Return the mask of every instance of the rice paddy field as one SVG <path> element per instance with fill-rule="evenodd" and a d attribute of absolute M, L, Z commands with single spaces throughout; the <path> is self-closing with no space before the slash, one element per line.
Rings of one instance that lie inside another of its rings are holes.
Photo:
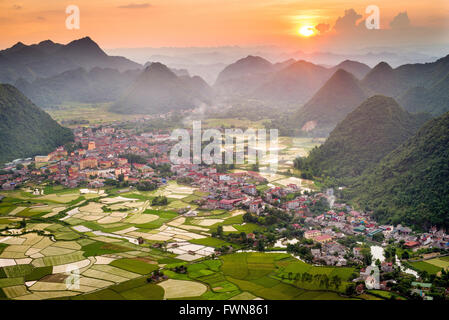
<path fill-rule="evenodd" d="M 423 261 L 413 262 L 409 262 L 410 265 L 416 270 L 421 271 L 425 271 L 430 274 L 438 274 L 440 273 L 442 269 L 449 270 L 449 256 L 444 256 L 446 257 L 435 258 Z"/>
<path fill-rule="evenodd" d="M 215 248 L 230 244 L 210 236 L 212 232 L 221 224 L 225 232 L 253 232 L 260 226 L 243 222 L 243 210 L 228 211 L 222 210 L 204 211 L 199 209 L 197 217 L 185 217 L 177 213 L 175 207 L 193 206 L 197 189 L 170 183 L 165 187 L 153 192 L 132 192 L 117 194 L 112 190 L 100 193 L 88 193 L 89 197 L 75 189 L 68 190 L 56 187 L 46 187 L 43 195 L 35 196 L 25 189 L 2 193 L 5 197 L 0 205 L 0 299 L 30 300 L 35 299 L 191 299 L 218 300 L 287 299 L 346 299 L 341 295 L 353 270 L 349 268 L 316 267 L 303 263 L 287 254 L 279 253 L 236 253 L 212 259 Z M 297 273 L 307 272 L 313 274 L 339 275 L 343 280 L 340 288 L 324 287 L 318 280 L 309 282 L 298 280 Z M 147 278 L 154 270 L 161 270 L 168 279 L 157 283 L 148 283 Z M 151 207 L 151 199 L 157 195 L 166 195 L 170 201 L 166 206 Z M 186 267 L 186 273 L 175 273 L 174 268 L 181 265 Z M 157 248 L 153 247 L 157 243 L 165 244 Z"/>
<path fill-rule="evenodd" d="M 191 267 L 197 261 L 206 259 L 214 253 L 215 248 L 230 244 L 210 236 L 218 225 L 223 225 L 226 232 L 255 231 L 256 225 L 243 223 L 242 217 L 245 212 L 237 210 L 229 212 L 224 210 L 200 211 L 197 217 L 185 217 L 177 213 L 177 208 L 195 208 L 193 202 L 201 195 L 193 188 L 170 183 L 154 192 L 132 192 L 117 194 L 112 191 L 86 194 L 76 189 L 64 189 L 60 187 L 42 186 L 43 194 L 33 195 L 31 190 L 24 189 L 1 193 L 5 197 L 0 204 L 0 299 L 58 299 L 67 298 L 94 299 L 99 298 L 142 299 L 215 298 L 229 298 L 241 293 L 236 285 L 227 280 L 211 289 L 205 281 L 196 281 L 198 277 L 206 276 L 218 271 L 217 262 Z M 188 263 L 192 278 L 180 279 L 178 275 L 168 278 L 172 281 L 160 285 L 146 283 L 146 278 L 151 272 L 175 263 Z M 151 199 L 158 195 L 164 195 L 170 200 L 167 206 L 151 207 Z M 184 293 L 175 291 L 177 287 L 175 280 L 191 281 L 191 285 L 184 283 L 183 288 L 191 288 Z M 74 273 L 79 277 L 78 286 L 71 285 Z M 153 248 L 155 243 L 166 243 L 161 248 Z M 231 295 L 228 291 L 229 287 L 235 292 Z M 244 293 L 241 297 L 250 297 Z"/>
<path fill-rule="evenodd" d="M 311 283 L 308 288 L 303 288 L 300 283 L 293 283 L 280 277 L 287 267 L 294 265 L 290 269 L 298 270 L 298 260 L 287 254 L 279 253 L 236 253 L 218 258 L 186 263 L 182 262 L 167 264 L 161 269 L 168 279 L 156 284 L 148 284 L 143 277 L 134 278 L 95 292 L 74 296 L 69 299 L 129 299 L 133 300 L 148 299 L 181 299 L 204 300 L 245 300 L 266 299 L 289 300 L 343 300 L 348 298 L 343 296 L 340 291 L 332 288 L 325 288 L 318 283 Z M 326 270 L 304 264 L 303 269 L 311 271 L 317 268 L 313 273 L 318 274 L 338 274 L 344 277 L 352 270 L 343 270 L 351 268 L 343 268 L 333 267 Z M 182 265 L 186 267 L 186 273 L 176 273 L 174 268 Z M 362 298 L 369 299 L 381 299 L 375 295 L 365 294 Z M 347 283 L 344 278 L 343 284 Z"/>
<path fill-rule="evenodd" d="M 148 192 L 134 191 L 119 193 L 113 189 L 85 193 L 78 189 L 66 189 L 59 186 L 41 186 L 43 194 L 35 195 L 28 189 L 0 192 L 5 197 L 0 203 L 0 299 L 32 300 L 50 299 L 121 300 L 163 299 L 242 300 L 265 299 L 333 300 L 348 299 L 342 295 L 348 283 L 347 280 L 354 270 L 350 268 L 318 267 L 306 264 L 284 253 L 265 253 L 245 252 L 226 255 L 212 259 L 215 248 L 231 244 L 210 236 L 221 225 L 225 233 L 253 232 L 260 229 L 259 225 L 243 222 L 243 210 L 200 210 L 194 202 L 205 194 L 194 188 L 171 181 L 157 190 Z M 321 142 L 280 138 L 280 157 L 286 157 L 280 165 L 281 169 L 292 169 L 290 161 L 302 152 L 306 152 Z M 269 186 L 295 184 L 304 189 L 313 188 L 313 182 L 282 174 L 268 177 Z M 320 275 L 325 275 L 329 278 L 338 275 L 342 280 L 340 286 L 329 286 L 320 282 Z M 148 283 L 147 278 L 155 269 L 165 273 L 166 280 L 156 283 Z M 151 206 L 151 200 L 157 196 L 166 196 L 169 204 L 163 206 Z M 188 217 L 178 213 L 180 209 L 197 210 L 197 216 Z M 186 273 L 176 273 L 174 267 L 186 266 Z M 305 281 L 301 278 L 304 273 L 312 274 L 314 279 Z M 374 295 L 366 294 L 366 299 L 375 299 Z"/>
<path fill-rule="evenodd" d="M 74 102 L 66 102 L 58 107 L 57 109 L 51 109 L 45 110 L 50 114 L 52 118 L 66 126 L 70 126 L 77 127 L 76 123 L 72 125 L 70 123 L 66 123 L 65 121 L 82 120 L 88 120 L 90 124 L 98 124 L 116 122 L 114 121 L 132 120 L 137 119 L 139 115 L 125 115 L 113 113 L 109 111 L 110 103 L 99 103 L 94 105 Z"/>

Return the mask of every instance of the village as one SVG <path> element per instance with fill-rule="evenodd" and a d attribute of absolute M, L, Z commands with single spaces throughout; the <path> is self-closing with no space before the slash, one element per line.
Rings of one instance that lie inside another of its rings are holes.
<path fill-rule="evenodd" d="M 449 247 L 449 235 L 433 226 L 428 232 L 417 232 L 403 225 L 378 225 L 369 212 L 360 212 L 346 204 L 337 202 L 332 190 L 304 190 L 300 184 L 290 183 L 283 186 L 269 183 L 256 167 L 252 170 L 230 169 L 225 166 L 190 164 L 170 165 L 169 152 L 173 143 L 168 132 L 160 131 L 138 133 L 109 125 L 98 127 L 79 127 L 74 130 L 75 140 L 73 144 L 62 146 L 47 155 L 39 155 L 34 158 L 15 160 L 0 170 L 0 187 L 5 191 L 17 189 L 26 185 L 38 186 L 45 183 L 71 188 L 103 189 L 109 187 L 117 187 L 124 192 L 134 189 L 141 190 L 154 190 L 172 181 L 200 190 L 205 195 L 195 201 L 197 209 L 182 208 L 177 212 L 184 217 L 196 217 L 199 210 L 245 210 L 244 221 L 259 224 L 268 231 L 243 232 L 237 235 L 228 234 L 233 229 L 220 229 L 212 236 L 246 246 L 247 250 L 269 251 L 277 250 L 290 252 L 303 261 L 317 265 L 340 266 L 357 266 L 361 272 L 353 277 L 356 292 L 361 292 L 365 289 L 390 290 L 399 280 L 384 275 L 391 275 L 398 268 L 414 277 L 413 286 L 415 293 L 424 298 L 423 288 L 430 289 L 429 283 L 418 282 L 428 277 L 400 264 L 400 261 L 412 259 L 433 259 L 446 254 Z M 43 195 L 43 189 L 31 188 L 34 195 Z M 393 256 L 384 253 L 393 247 L 398 248 Z M 233 252 L 231 247 L 224 250 L 216 250 L 216 254 Z M 397 254 L 400 250 L 400 260 Z"/>

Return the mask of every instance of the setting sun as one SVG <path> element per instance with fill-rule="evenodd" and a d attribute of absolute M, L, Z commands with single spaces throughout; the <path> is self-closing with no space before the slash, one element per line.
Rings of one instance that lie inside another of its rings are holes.
<path fill-rule="evenodd" d="M 298 32 L 301 36 L 308 37 L 313 36 L 315 34 L 314 27 L 312 26 L 302 26 L 298 31 Z"/>

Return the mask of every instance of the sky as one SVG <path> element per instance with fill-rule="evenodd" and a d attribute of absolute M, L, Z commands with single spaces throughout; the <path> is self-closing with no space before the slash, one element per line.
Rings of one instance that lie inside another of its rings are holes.
<path fill-rule="evenodd" d="M 449 45 L 449 0 L 262 0 L 58 0 L 0 0 L 0 49 L 7 48 L 20 41 L 27 45 L 49 39 L 62 44 L 88 35 L 103 48 L 174 47 L 201 47 L 270 45 L 288 48 L 299 48 L 304 51 L 324 51 L 343 52 L 353 48 L 386 47 L 397 46 L 423 48 L 434 45 Z M 66 8 L 70 4 L 80 8 L 80 30 L 70 30 L 66 29 Z M 372 30 L 366 28 L 364 20 L 368 15 L 365 11 L 370 4 L 379 7 L 380 29 Z"/>

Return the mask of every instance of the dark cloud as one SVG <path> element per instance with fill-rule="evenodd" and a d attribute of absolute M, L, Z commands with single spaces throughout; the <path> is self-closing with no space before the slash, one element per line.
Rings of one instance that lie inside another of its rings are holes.
<path fill-rule="evenodd" d="M 130 4 L 119 6 L 119 8 L 126 9 L 142 9 L 152 7 L 152 5 L 148 3 L 138 4 L 130 3 Z"/>
<path fill-rule="evenodd" d="M 343 17 L 338 17 L 335 24 L 334 29 L 337 31 L 349 31 L 354 29 L 357 28 L 357 21 L 362 18 L 362 15 L 358 14 L 354 9 L 347 9 L 349 10 L 345 10 L 345 13 Z"/>
<path fill-rule="evenodd" d="M 400 13 L 396 16 L 393 19 L 390 23 L 390 27 L 393 28 L 405 28 L 410 26 L 410 20 L 406 11 Z"/>
<path fill-rule="evenodd" d="M 39 16 L 35 18 L 40 21 L 44 21 L 47 19 L 45 17 Z"/>
<path fill-rule="evenodd" d="M 330 25 L 329 24 L 321 23 L 317 25 L 316 24 L 315 29 L 319 31 L 320 34 L 322 34 L 328 31 L 329 31 L 330 27 Z"/>
<path fill-rule="evenodd" d="M 12 8 L 15 10 L 19 10 L 22 9 L 22 6 L 20 5 L 15 4 L 15 6 L 14 4 Z"/>

